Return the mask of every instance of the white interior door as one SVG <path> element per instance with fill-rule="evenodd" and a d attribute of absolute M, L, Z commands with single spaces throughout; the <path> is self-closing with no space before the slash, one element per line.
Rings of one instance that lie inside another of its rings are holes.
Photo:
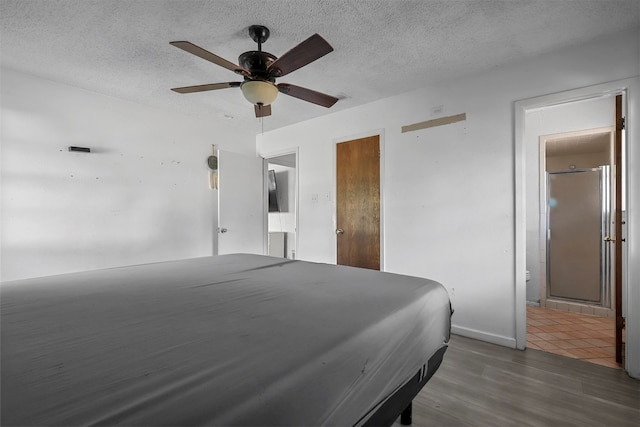
<path fill-rule="evenodd" d="M 219 185 L 218 198 L 218 254 L 239 253 L 245 253 L 264 254 L 264 236 L 265 232 L 264 205 L 263 158 L 219 150 L 218 155 L 218 181 Z"/>

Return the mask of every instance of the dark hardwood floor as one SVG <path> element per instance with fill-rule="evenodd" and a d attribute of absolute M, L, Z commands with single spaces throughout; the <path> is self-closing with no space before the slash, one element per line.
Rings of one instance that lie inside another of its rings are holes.
<path fill-rule="evenodd" d="M 520 351 L 458 336 L 452 336 L 450 346 L 438 371 L 413 401 L 413 426 L 640 426 L 640 381 L 630 378 L 623 370 L 610 368 L 563 356 L 532 349 Z"/>

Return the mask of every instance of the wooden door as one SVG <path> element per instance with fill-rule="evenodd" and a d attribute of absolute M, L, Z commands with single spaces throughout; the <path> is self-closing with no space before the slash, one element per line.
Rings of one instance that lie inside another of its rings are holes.
<path fill-rule="evenodd" d="M 615 192 L 614 247 L 614 258 L 615 304 L 616 328 L 615 346 L 616 350 L 616 362 L 622 364 L 623 362 L 623 344 L 622 339 L 625 320 L 622 315 L 622 271 L 623 267 L 622 262 L 622 245 L 623 241 L 622 226 L 622 182 L 623 178 L 622 169 L 622 132 L 624 128 L 624 119 L 622 116 L 622 94 L 617 94 L 615 102 L 615 135 L 614 140 Z"/>
<path fill-rule="evenodd" d="M 380 270 L 380 154 L 379 135 L 336 144 L 336 177 L 337 261 L 338 265 L 345 265 L 376 270 Z"/>

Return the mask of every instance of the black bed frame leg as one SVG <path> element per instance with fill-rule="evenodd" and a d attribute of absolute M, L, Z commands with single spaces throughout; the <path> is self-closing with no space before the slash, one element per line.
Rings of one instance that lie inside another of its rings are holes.
<path fill-rule="evenodd" d="M 401 414 L 400 421 L 401 425 L 411 425 L 412 423 L 412 403 L 409 403 L 409 404 Z"/>

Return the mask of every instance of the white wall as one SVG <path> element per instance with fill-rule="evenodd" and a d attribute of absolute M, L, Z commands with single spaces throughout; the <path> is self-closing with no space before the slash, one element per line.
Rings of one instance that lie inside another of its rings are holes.
<path fill-rule="evenodd" d="M 244 149 L 255 154 L 255 136 L 215 126 L 205 121 L 56 83 L 4 68 L 1 77 L 1 167 L 1 280 L 8 280 L 99 268 L 201 256 L 212 255 L 217 203 L 215 192 L 209 191 L 206 159 L 211 153 L 211 145 L 233 140 L 232 150 Z M 67 152 L 70 145 L 91 147 L 91 154 Z"/>
<path fill-rule="evenodd" d="M 546 206 L 540 204 L 540 153 L 539 136 L 614 126 L 615 96 L 591 99 L 534 110 L 526 113 L 526 130 L 524 143 L 526 162 L 527 234 L 527 268 L 531 274 L 531 279 L 527 284 L 527 301 L 538 302 L 546 279 L 546 239 Z"/>
<path fill-rule="evenodd" d="M 454 332 L 515 348 L 514 173 L 514 101 L 521 99 L 621 79 L 640 74 L 638 29 L 605 40 L 549 54 L 456 81 L 451 81 L 267 133 L 257 139 L 259 152 L 272 152 L 290 147 L 299 146 L 299 240 L 298 255 L 299 259 L 335 263 L 335 202 L 311 203 L 311 194 L 333 193 L 335 186 L 335 142 L 377 131 L 382 137 L 384 259 L 383 270 L 431 278 L 442 282 L 449 291 L 456 312 L 453 317 Z M 451 115 L 465 112 L 468 120 L 456 124 L 401 134 L 401 126 L 423 121 L 442 115 Z M 443 113 L 432 117 L 430 110 L 443 105 Z"/>

